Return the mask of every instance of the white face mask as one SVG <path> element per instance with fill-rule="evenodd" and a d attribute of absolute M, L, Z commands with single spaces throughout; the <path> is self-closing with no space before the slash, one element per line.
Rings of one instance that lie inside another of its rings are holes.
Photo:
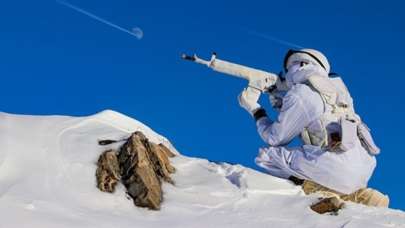
<path fill-rule="evenodd" d="M 301 65 L 300 63 L 296 64 L 292 64 L 288 69 L 288 71 L 285 76 L 288 88 L 291 88 L 293 85 L 305 82 L 308 78 L 310 76 L 315 74 L 320 76 L 327 77 L 328 77 L 328 75 L 326 71 L 320 66 L 315 64 L 310 63 L 302 66 Z"/>
<path fill-rule="evenodd" d="M 291 66 L 290 65 L 288 69 L 287 69 L 289 74 L 293 74 L 297 71 L 302 67 L 301 62 L 294 62 Z"/>
<path fill-rule="evenodd" d="M 303 67 L 300 62 L 294 62 L 293 64 L 289 66 L 287 70 L 288 70 L 285 76 L 286 78 L 287 83 L 287 87 L 290 88 L 295 84 L 294 81 L 295 81 L 294 78 L 295 73 L 297 72 Z"/>

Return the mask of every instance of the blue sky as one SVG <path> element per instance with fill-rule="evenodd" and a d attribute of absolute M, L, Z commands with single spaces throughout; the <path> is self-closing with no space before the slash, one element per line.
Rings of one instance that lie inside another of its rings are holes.
<path fill-rule="evenodd" d="M 405 209 L 404 183 L 401 175 L 405 160 L 405 153 L 402 148 L 404 124 L 404 75 L 405 29 L 404 3 L 397 1 L 234 1 L 183 1 L 73 0 L 69 2 L 128 29 L 141 27 L 145 36 L 140 40 L 105 25 L 50 0 L 46 1 L 8 1 L 3 3 L 0 12 L 0 25 L 2 30 L 0 38 L 1 111 L 13 113 L 38 114 L 87 115 L 106 109 L 112 109 L 138 119 L 170 139 L 183 154 L 202 157 L 215 161 L 225 161 L 257 168 L 253 161 L 258 147 L 264 145 L 256 133 L 254 123 L 248 114 L 238 106 L 236 97 L 247 82 L 213 72 L 208 69 L 180 60 L 181 52 L 196 53 L 209 58 L 211 51 L 216 51 L 220 58 L 275 72 L 280 71 L 283 55 L 289 48 L 255 35 L 251 31 L 268 36 L 274 36 L 302 46 L 319 49 L 329 57 L 333 70 L 342 75 L 354 98 L 357 111 L 372 129 L 376 140 L 382 149 L 370 186 L 390 195 L 392 207 Z M 262 103 L 268 108 L 267 98 L 263 98 Z"/>

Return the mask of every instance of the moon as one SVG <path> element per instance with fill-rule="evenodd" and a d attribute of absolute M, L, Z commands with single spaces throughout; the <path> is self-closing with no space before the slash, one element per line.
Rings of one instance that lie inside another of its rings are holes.
<path fill-rule="evenodd" d="M 139 40 L 142 39 L 144 34 L 141 28 L 137 27 L 133 27 L 135 28 L 132 28 L 132 32 L 134 36 L 138 38 Z"/>

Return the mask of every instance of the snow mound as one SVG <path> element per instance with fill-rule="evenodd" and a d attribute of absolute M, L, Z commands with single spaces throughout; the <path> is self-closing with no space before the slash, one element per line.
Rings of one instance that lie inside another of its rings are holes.
<path fill-rule="evenodd" d="M 316 200 L 315 196 L 304 196 L 300 188 L 286 181 L 239 165 L 219 164 L 202 159 L 185 157 L 178 153 L 169 141 L 138 121 L 116 112 L 108 110 L 88 117 L 50 116 L 31 116 L 0 113 L 0 228 L 46 227 L 101 227 L 220 227 L 405 227 L 405 213 L 397 210 L 373 208 L 360 205 L 350 204 L 336 216 L 319 215 L 311 211 L 308 206 Z M 135 207 L 130 199 L 126 196 L 124 187 L 120 185 L 114 194 L 104 193 L 96 188 L 95 172 L 97 159 L 102 152 L 120 145 L 98 146 L 97 141 L 101 139 L 125 139 L 132 131 L 142 131 L 152 142 L 164 144 L 179 155 L 170 160 L 178 171 L 172 176 L 176 185 L 164 184 L 164 201 L 160 212 Z"/>

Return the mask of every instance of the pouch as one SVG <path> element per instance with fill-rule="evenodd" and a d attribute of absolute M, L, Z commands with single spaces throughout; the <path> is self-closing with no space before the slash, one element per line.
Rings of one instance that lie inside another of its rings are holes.
<path fill-rule="evenodd" d="M 350 120 L 345 117 L 342 117 L 340 121 L 341 125 L 342 135 L 341 144 L 340 146 L 343 151 L 347 151 L 355 147 L 357 138 L 358 138 L 357 131 L 357 125 L 356 121 Z"/>
<path fill-rule="evenodd" d="M 378 155 L 380 152 L 380 148 L 376 146 L 370 132 L 370 130 L 365 123 L 361 122 L 357 127 L 357 133 L 363 147 L 372 155 Z"/>

